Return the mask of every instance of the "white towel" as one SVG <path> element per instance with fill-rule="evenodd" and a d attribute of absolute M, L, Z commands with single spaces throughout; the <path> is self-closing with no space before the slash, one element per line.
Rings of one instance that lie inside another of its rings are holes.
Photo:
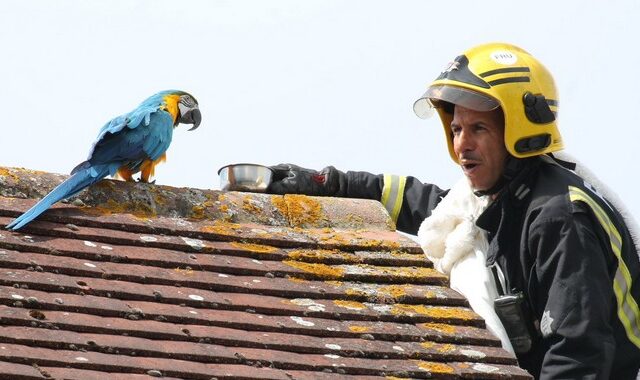
<path fill-rule="evenodd" d="M 474 194 L 466 178 L 462 178 L 449 192 L 432 212 L 431 216 L 424 220 L 418 232 L 418 240 L 428 258 L 433 262 L 436 269 L 450 277 L 450 286 L 467 298 L 474 311 L 484 319 L 489 330 L 501 340 L 503 348 L 509 352 L 514 353 L 513 349 L 505 330 L 494 310 L 494 301 L 497 296 L 497 288 L 490 271 L 486 266 L 486 254 L 488 247 L 488 242 L 485 233 L 475 225 L 476 219 L 486 208 L 490 201 L 488 196 L 478 197 Z"/>

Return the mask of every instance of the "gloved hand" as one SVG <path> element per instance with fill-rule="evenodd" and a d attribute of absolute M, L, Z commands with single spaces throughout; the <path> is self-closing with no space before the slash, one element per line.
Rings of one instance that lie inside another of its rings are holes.
<path fill-rule="evenodd" d="M 301 194 L 313 196 L 340 196 L 344 190 L 346 182 L 346 177 L 344 173 L 331 166 L 326 167 L 320 171 L 304 168 L 291 164 L 280 164 L 275 166 L 270 167 L 274 173 L 271 184 L 267 190 L 268 193 L 277 194 Z"/>

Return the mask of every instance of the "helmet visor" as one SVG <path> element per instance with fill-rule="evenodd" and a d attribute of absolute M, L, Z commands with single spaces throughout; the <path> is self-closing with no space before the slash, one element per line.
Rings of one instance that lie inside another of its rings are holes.
<path fill-rule="evenodd" d="M 475 91 L 469 90 L 464 88 L 446 85 L 436 85 L 428 88 L 428 90 L 414 103 L 413 108 L 417 116 L 424 119 L 429 118 L 434 113 L 434 109 L 439 107 L 442 101 L 457 105 L 477 111 L 484 112 L 494 110 L 500 106 L 499 102 L 493 98 Z"/>

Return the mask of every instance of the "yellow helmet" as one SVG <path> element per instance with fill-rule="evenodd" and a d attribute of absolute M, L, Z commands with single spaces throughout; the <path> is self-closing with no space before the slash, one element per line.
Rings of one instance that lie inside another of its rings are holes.
<path fill-rule="evenodd" d="M 450 124 L 453 118 L 452 108 L 446 104 L 458 105 L 478 111 L 488 111 L 502 107 L 505 125 L 504 140 L 507 151 L 515 157 L 521 158 L 545 154 L 563 149 L 563 142 L 557 127 L 558 97 L 553 77 L 541 63 L 527 52 L 516 46 L 503 43 L 489 43 L 472 48 L 460 55 L 433 81 L 424 95 L 414 103 L 414 111 L 420 118 L 427 118 L 433 113 L 433 109 L 437 110 L 445 130 L 450 154 L 454 161 L 459 162 L 454 152 Z"/>

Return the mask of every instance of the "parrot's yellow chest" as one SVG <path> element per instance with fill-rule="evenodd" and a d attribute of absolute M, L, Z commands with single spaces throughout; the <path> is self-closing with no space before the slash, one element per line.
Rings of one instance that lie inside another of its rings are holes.
<path fill-rule="evenodd" d="M 179 95 L 168 95 L 163 98 L 164 104 L 162 108 L 166 111 L 172 116 L 173 124 L 175 125 L 178 114 L 179 113 L 178 104 L 180 97 Z"/>

